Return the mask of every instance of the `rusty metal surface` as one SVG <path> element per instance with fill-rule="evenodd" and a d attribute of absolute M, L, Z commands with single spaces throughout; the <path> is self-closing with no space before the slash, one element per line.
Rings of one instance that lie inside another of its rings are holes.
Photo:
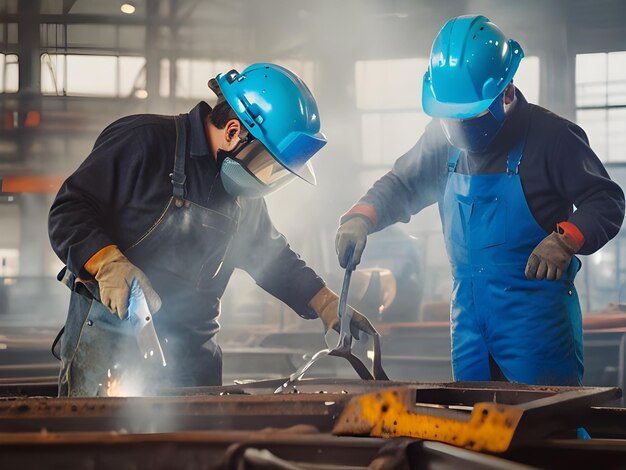
<path fill-rule="evenodd" d="M 281 380 L 265 381 L 241 385 L 163 391 L 167 396 L 136 398 L 33 398 L 24 397 L 0 398 L 0 432 L 34 432 L 44 429 L 51 431 L 98 431 L 125 430 L 131 432 L 162 432 L 186 430 L 237 429 L 261 429 L 270 423 L 274 426 L 285 427 L 301 424 L 313 425 L 324 431 L 330 431 L 348 396 L 380 389 L 384 384 L 357 380 L 333 379 L 329 380 L 311 379 L 301 381 L 291 388 L 289 393 L 281 397 L 272 396 L 273 390 L 280 384 Z M 31 387 L 30 391 L 41 392 L 41 388 Z"/>
<path fill-rule="evenodd" d="M 286 427 L 302 424 L 312 425 L 323 431 L 330 431 L 336 418 L 351 395 L 379 389 L 383 387 L 382 383 L 335 379 L 331 380 L 312 379 L 299 382 L 286 395 L 274 396 L 273 391 L 282 381 L 276 380 L 221 387 L 208 387 L 170 390 L 167 395 L 180 395 L 186 392 L 187 396 L 174 396 L 95 398 L 65 398 L 23 397 L 0 398 L 0 432 L 36 432 L 42 429 L 50 431 L 100 431 L 123 430 L 130 432 L 173 432 L 185 430 L 240 429 L 252 430 L 261 429 L 270 425 L 277 427 Z"/>
<path fill-rule="evenodd" d="M 157 470 L 163 468 L 197 469 L 202 468 L 265 468 L 269 465 L 291 465 L 295 468 L 384 468 L 523 468 L 518 462 L 542 466 L 534 455 L 525 460 L 523 451 L 512 453 L 514 449 L 540 448 L 539 440 L 552 430 L 572 427 L 579 421 L 596 423 L 612 416 L 611 428 L 618 428 L 625 410 L 591 408 L 589 404 L 619 395 L 619 390 L 569 387 L 543 387 L 504 383 L 390 383 L 341 379 L 306 379 L 297 384 L 290 394 L 273 396 L 272 392 L 282 380 L 272 380 L 228 386 L 169 390 L 178 395 L 135 398 L 0 398 L 0 466 L 29 468 L 37 466 L 82 469 L 125 468 Z M 430 416 L 469 420 L 476 404 L 511 407 L 519 412 L 519 424 L 514 431 L 528 432 L 504 455 L 518 463 L 440 443 L 407 439 L 383 439 L 330 436 L 330 431 L 350 400 L 364 394 L 382 395 L 391 385 L 406 391 L 407 409 L 427 411 Z M 620 462 L 626 453 L 621 442 L 606 443 L 610 447 L 611 462 Z M 556 452 L 546 449 L 547 463 L 557 459 Z M 597 447 L 589 447 L 589 454 L 600 455 Z M 576 448 L 576 452 L 585 454 L 588 450 Z"/>
<path fill-rule="evenodd" d="M 261 429 L 269 425 L 277 427 L 288 427 L 301 424 L 311 425 L 323 431 L 329 431 L 348 397 L 341 394 L 312 394 L 308 395 L 290 395 L 277 397 L 236 395 L 224 396 L 184 397 L 106 398 L 33 398 L 0 400 L 0 432 L 36 432 L 42 429 L 50 431 L 98 431 L 121 430 L 134 433 L 151 432 L 173 432 L 187 430 L 211 430 L 215 429 L 250 430 Z"/>
<path fill-rule="evenodd" d="M 366 435 L 378 437 L 394 437 L 405 436 L 439 441 L 479 451 L 504 452 L 513 444 L 544 438 L 552 433 L 584 425 L 586 413 L 591 405 L 598 404 L 621 397 L 621 390 L 616 388 L 551 387 L 522 386 L 518 384 L 496 383 L 474 384 L 472 389 L 466 384 L 454 383 L 444 387 L 431 386 L 430 390 L 423 384 L 384 390 L 355 397 L 347 405 L 333 428 L 334 433 L 342 435 Z"/>

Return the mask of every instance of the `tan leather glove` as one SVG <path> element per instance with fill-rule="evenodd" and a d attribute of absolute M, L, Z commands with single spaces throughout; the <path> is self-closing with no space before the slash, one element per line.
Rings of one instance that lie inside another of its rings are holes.
<path fill-rule="evenodd" d="M 137 267 L 130 262 L 115 245 L 109 245 L 96 253 L 84 265 L 85 270 L 95 277 L 99 287 L 101 302 L 121 319 L 127 318 L 131 288 L 133 280 L 137 280 L 144 294 L 151 313 L 157 312 L 161 306 L 161 299 L 152 287 L 146 275 Z"/>
<path fill-rule="evenodd" d="M 340 324 L 338 314 L 339 297 L 331 290 L 324 286 L 311 300 L 308 305 L 314 310 L 322 321 L 326 331 L 331 328 L 339 332 L 340 330 Z M 360 339 L 360 332 L 364 332 L 369 335 L 378 335 L 377 331 L 366 317 L 351 307 L 347 306 L 352 312 L 350 327 L 352 335 L 355 339 Z"/>
<path fill-rule="evenodd" d="M 541 241 L 533 251 L 530 256 L 526 265 L 525 274 L 528 279 L 545 279 L 552 281 L 560 279 L 562 275 L 568 268 L 572 258 L 579 248 L 573 238 L 566 233 L 561 233 L 553 232 Z"/>

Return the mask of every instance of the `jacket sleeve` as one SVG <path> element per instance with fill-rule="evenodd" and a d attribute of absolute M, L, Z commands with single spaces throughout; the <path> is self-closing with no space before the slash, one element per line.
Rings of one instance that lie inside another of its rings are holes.
<path fill-rule="evenodd" d="M 373 185 L 355 207 L 366 205 L 373 207 L 375 215 L 374 225 L 372 232 L 378 231 L 399 221 L 408 222 L 411 216 L 426 207 L 438 201 L 441 190 L 445 185 L 448 144 L 437 120 L 432 120 L 418 142 L 405 154 L 394 163 L 393 168 Z"/>
<path fill-rule="evenodd" d="M 574 224 L 583 234 L 585 241 L 579 252 L 584 255 L 592 254 L 603 246 L 618 233 L 624 218 L 624 194 L 619 185 L 611 180 L 605 168 L 589 145 L 585 132 L 573 123 L 568 123 L 559 134 L 554 158 L 550 159 L 549 173 L 555 189 L 562 197 L 577 208 L 567 221 Z"/>
<path fill-rule="evenodd" d="M 249 199 L 244 201 L 243 213 L 238 232 L 234 240 L 232 249 L 235 259 L 235 267 L 243 269 L 250 274 L 257 284 L 266 291 L 282 301 L 295 311 L 298 315 L 306 319 L 317 318 L 317 314 L 308 306 L 310 300 L 326 283 L 291 249 L 285 237 L 275 229 L 270 219 L 265 201 L 261 199 Z"/>
<path fill-rule="evenodd" d="M 94 254 L 105 246 L 116 243 L 107 227 L 111 227 L 116 208 L 130 197 L 134 180 L 139 173 L 144 150 L 138 132 L 108 127 L 98 138 L 91 153 L 75 172 L 67 178 L 56 196 L 49 213 L 49 236 L 53 250 L 72 272 L 81 277 L 91 277 L 83 268 L 86 261 Z"/>

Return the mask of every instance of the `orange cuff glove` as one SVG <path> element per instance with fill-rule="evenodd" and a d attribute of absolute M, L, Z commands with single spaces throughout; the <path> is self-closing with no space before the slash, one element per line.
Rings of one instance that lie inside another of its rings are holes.
<path fill-rule="evenodd" d="M 557 231 L 550 234 L 540 242 L 530 255 L 525 270 L 525 274 L 528 279 L 546 279 L 550 281 L 558 280 L 568 268 L 572 258 L 576 252 L 578 252 L 584 243 L 584 238 L 582 234 L 574 224 L 568 222 L 564 222 L 557 225 Z"/>

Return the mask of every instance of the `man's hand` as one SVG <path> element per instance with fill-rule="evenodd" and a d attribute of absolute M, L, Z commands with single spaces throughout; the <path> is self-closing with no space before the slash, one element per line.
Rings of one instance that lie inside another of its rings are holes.
<path fill-rule="evenodd" d="M 159 296 L 154 290 L 145 274 L 130 262 L 114 244 L 102 249 L 89 259 L 84 266 L 85 270 L 94 276 L 99 286 L 101 302 L 121 319 L 125 319 L 127 315 L 133 280 L 137 281 L 145 296 L 150 312 L 154 314 L 161 306 L 161 300 Z"/>
<path fill-rule="evenodd" d="M 354 252 L 352 258 L 353 264 L 353 268 L 357 266 L 360 262 L 361 256 L 365 247 L 369 230 L 368 222 L 362 216 L 356 216 L 349 219 L 340 226 L 337 231 L 335 243 L 339 261 L 342 268 L 346 268 L 348 264 L 348 247 L 354 246 Z"/>
<path fill-rule="evenodd" d="M 326 331 L 331 328 L 339 332 L 340 330 L 340 322 L 338 316 L 338 312 L 339 296 L 325 286 L 309 301 L 309 306 L 316 312 L 323 323 Z M 366 317 L 351 307 L 347 306 L 352 312 L 352 316 L 350 326 L 352 336 L 359 340 L 362 331 L 369 335 L 378 335 L 377 331 Z"/>
<path fill-rule="evenodd" d="M 536 279 L 540 280 L 545 278 L 550 281 L 558 280 L 568 268 L 572 257 L 578 250 L 576 243 L 568 234 L 553 232 L 541 241 L 531 254 L 526 265 L 525 274 L 528 279 Z"/>

